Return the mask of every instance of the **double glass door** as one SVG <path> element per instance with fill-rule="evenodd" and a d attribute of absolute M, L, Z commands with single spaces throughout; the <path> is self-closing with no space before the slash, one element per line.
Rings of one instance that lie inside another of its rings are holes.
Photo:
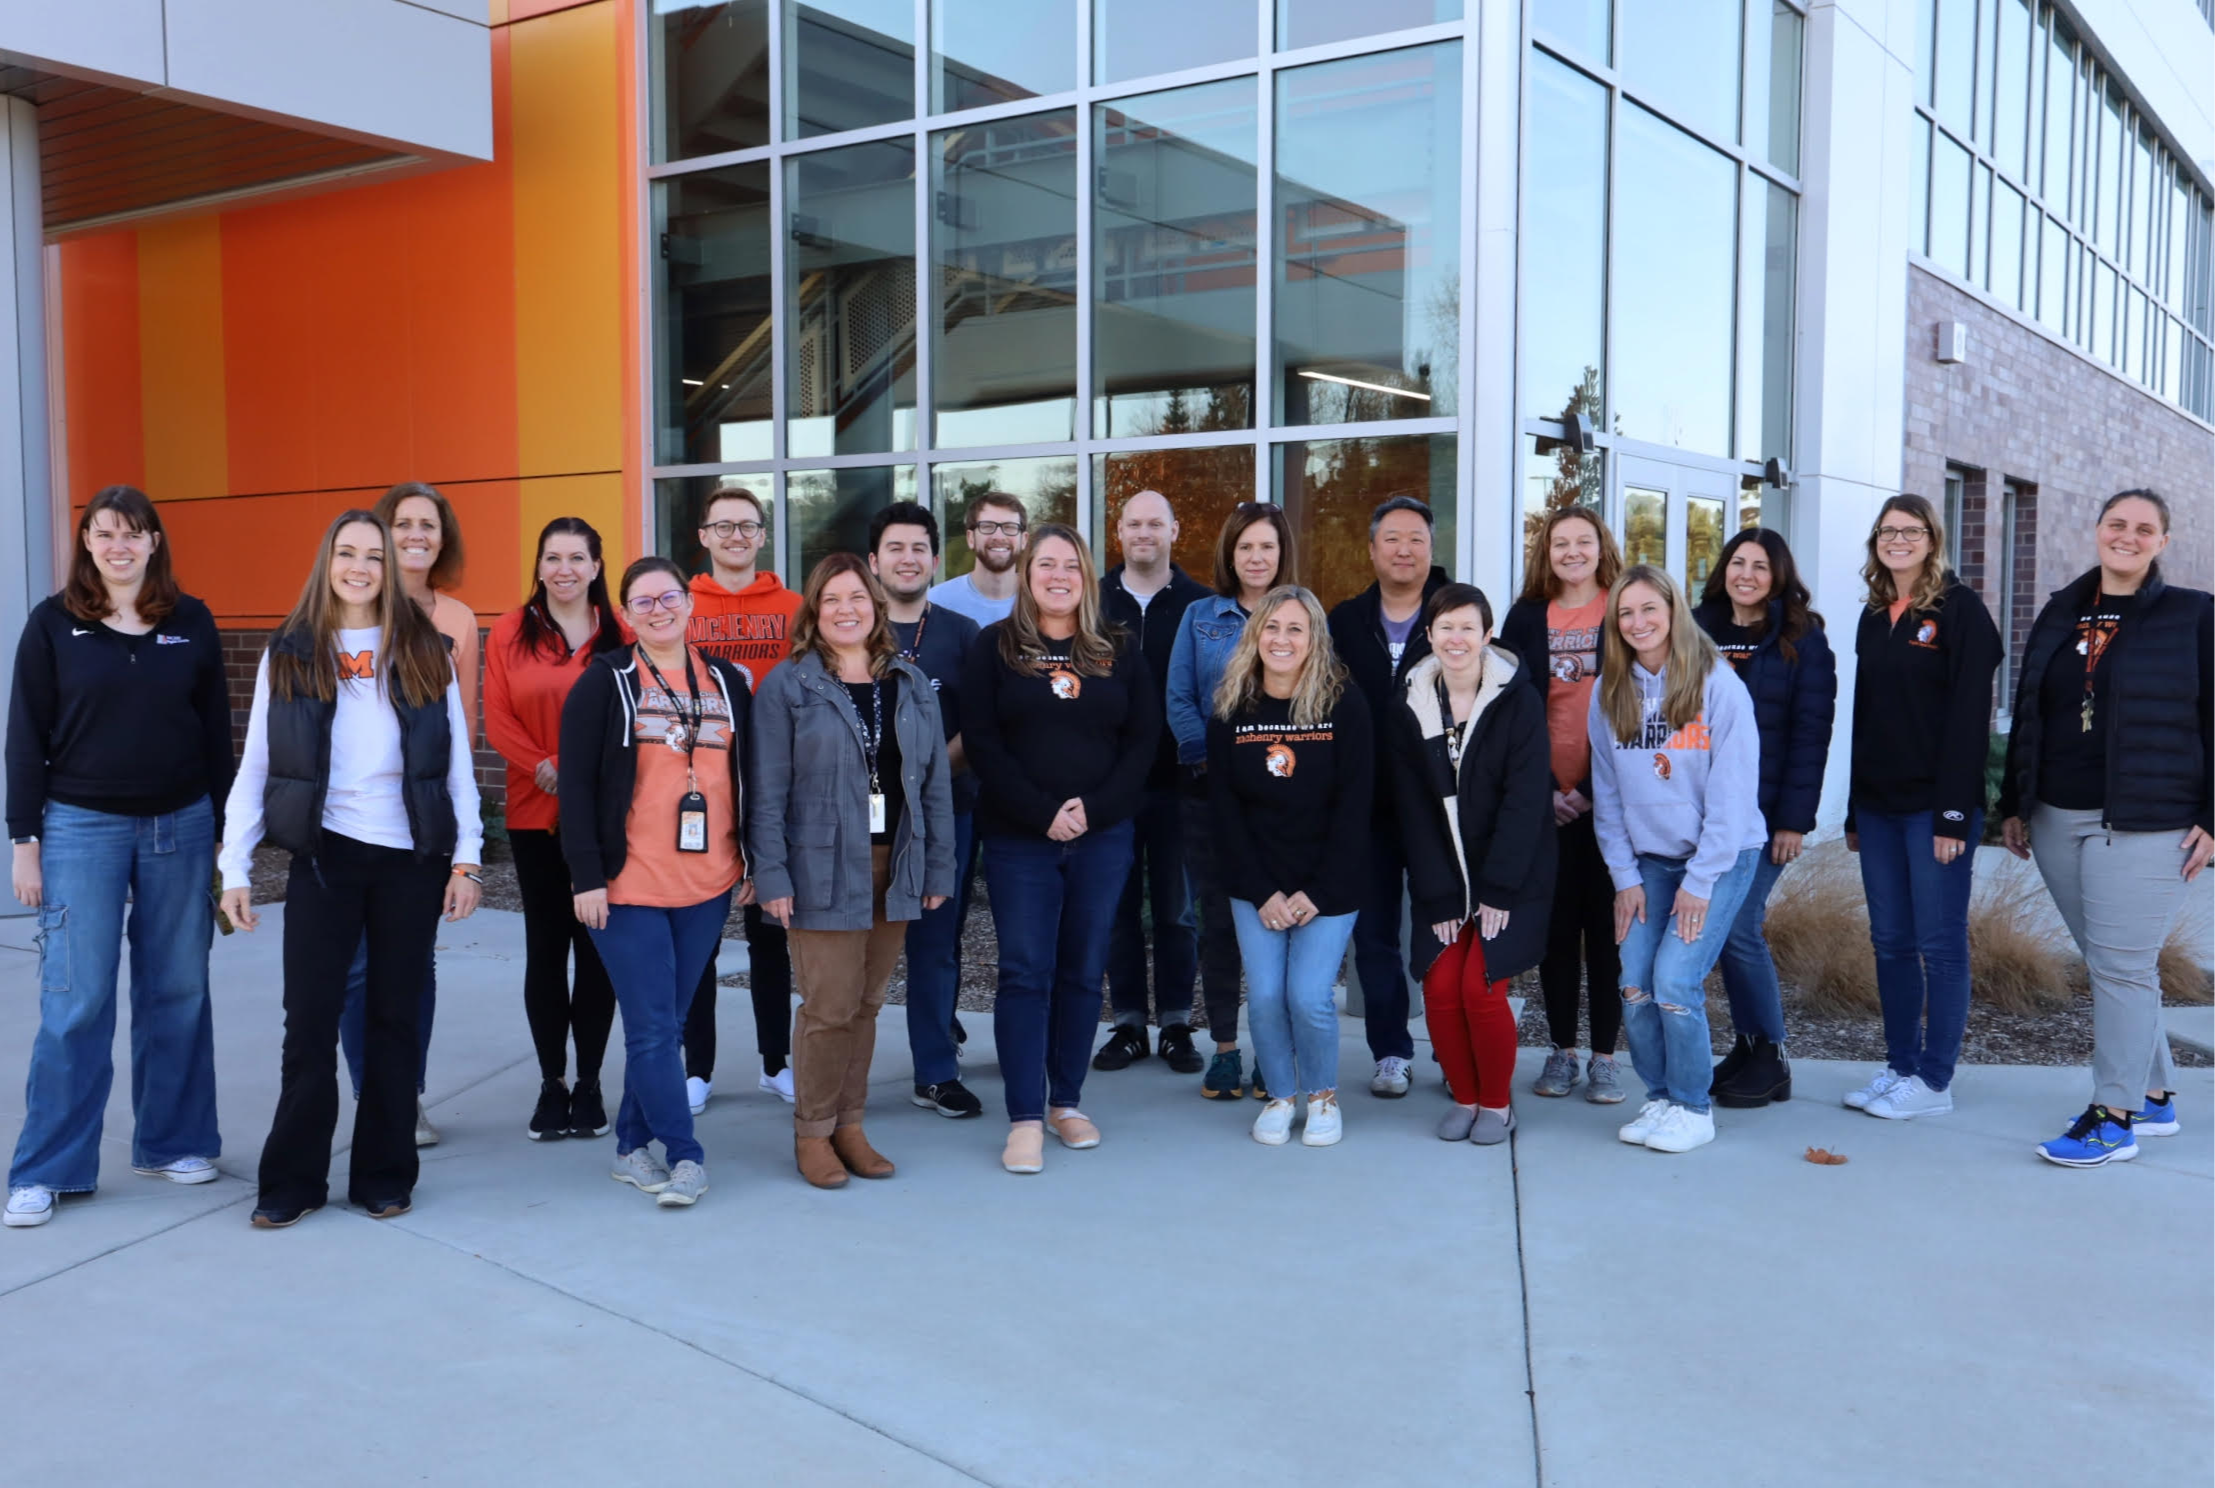
<path fill-rule="evenodd" d="M 1650 564 L 1671 573 L 1684 586 L 1688 602 L 1695 605 L 1730 533 L 1728 516 L 1736 506 L 1738 477 L 1723 472 L 1624 454 L 1616 461 L 1619 474 L 1619 528 L 1626 564 Z"/>

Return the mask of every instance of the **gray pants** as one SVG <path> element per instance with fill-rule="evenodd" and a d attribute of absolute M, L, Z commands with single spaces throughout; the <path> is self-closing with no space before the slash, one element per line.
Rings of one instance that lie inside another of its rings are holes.
<path fill-rule="evenodd" d="M 2035 863 L 2088 967 L 2094 1001 L 2094 1100 L 2114 1111 L 2137 1111 L 2148 1093 L 2173 1089 L 2173 1065 L 2162 1015 L 2158 962 L 2160 951 L 2193 890 L 2182 878 L 2184 831 L 2111 832 L 2102 826 L 2098 810 L 2064 810 L 2038 805 L 2029 821 Z"/>

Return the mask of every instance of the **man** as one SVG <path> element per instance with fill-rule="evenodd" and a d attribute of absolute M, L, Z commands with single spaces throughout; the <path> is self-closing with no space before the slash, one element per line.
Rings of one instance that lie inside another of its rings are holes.
<path fill-rule="evenodd" d="M 1198 965 L 1197 937 L 1183 855 L 1176 741 L 1166 723 L 1135 823 L 1133 865 L 1116 912 L 1106 969 L 1116 1028 L 1092 1061 L 1095 1070 L 1116 1071 L 1147 1055 L 1148 988 L 1141 904 L 1150 891 L 1153 931 L 1153 989 L 1161 1057 L 1177 1073 L 1198 1073 L 1205 1062 L 1193 1043 L 1190 1022 Z M 1124 504 L 1116 530 L 1124 561 L 1103 576 L 1101 604 L 1105 616 L 1137 636 L 1165 707 L 1170 655 L 1187 605 L 1211 592 L 1170 560 L 1180 528 L 1167 497 L 1150 489 L 1137 492 Z"/>
<path fill-rule="evenodd" d="M 1376 580 L 1367 590 L 1335 606 L 1327 621 L 1334 648 L 1372 708 L 1378 737 L 1383 738 L 1390 709 L 1410 668 L 1431 652 L 1428 638 L 1420 623 L 1422 607 L 1449 576 L 1433 562 L 1433 513 L 1427 504 L 1410 494 L 1395 494 L 1375 508 L 1370 523 L 1370 549 Z M 1413 1042 L 1409 1031 L 1410 983 L 1401 941 L 1402 907 L 1406 876 L 1392 793 L 1391 750 L 1378 749 L 1368 899 L 1358 913 L 1353 938 L 1354 960 L 1364 999 L 1367 1040 L 1377 1068 L 1370 1086 L 1373 1095 L 1399 1099 L 1409 1090 Z"/>
<path fill-rule="evenodd" d="M 687 638 L 706 653 L 735 663 L 756 693 L 771 671 L 790 655 L 789 628 L 801 597 L 756 565 L 768 542 L 766 515 L 760 501 L 749 491 L 731 485 L 711 492 L 700 517 L 697 537 L 709 560 L 709 571 L 690 580 L 694 609 Z M 786 932 L 751 904 L 743 912 L 750 961 L 749 980 L 761 1062 L 760 1088 L 792 1103 L 795 1096 L 789 1064 L 792 977 Z M 716 1053 L 717 970 L 711 958 L 692 1001 L 684 1030 L 688 1098 L 695 1115 L 703 1111 L 710 1097 Z"/>
<path fill-rule="evenodd" d="M 1018 580 L 1017 563 L 1027 533 L 1027 511 L 1020 498 L 1002 491 L 984 491 L 970 501 L 964 527 L 976 563 L 968 574 L 942 582 L 928 590 L 928 602 L 964 614 L 981 628 L 1007 618 L 1012 609 Z"/>
<path fill-rule="evenodd" d="M 955 894 L 936 909 L 928 909 L 907 928 L 907 1028 L 915 1074 L 912 1103 L 953 1119 L 983 1114 L 982 1102 L 959 1081 L 955 1011 L 960 973 L 960 937 L 966 915 L 974 844 L 973 814 L 978 792 L 976 778 L 967 770 L 960 734 L 960 678 L 964 658 L 980 632 L 974 619 L 927 599 L 939 555 L 939 529 L 933 513 L 917 503 L 900 500 L 877 514 L 870 525 L 868 561 L 888 597 L 887 616 L 899 653 L 928 675 L 938 699 L 953 777 L 955 850 L 958 878 Z"/>

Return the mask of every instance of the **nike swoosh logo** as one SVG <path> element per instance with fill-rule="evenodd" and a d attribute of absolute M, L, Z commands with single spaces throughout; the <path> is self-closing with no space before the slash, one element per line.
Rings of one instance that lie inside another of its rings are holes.
<path fill-rule="evenodd" d="M 92 630 L 72 627 L 72 636 L 81 636 L 91 634 Z"/>

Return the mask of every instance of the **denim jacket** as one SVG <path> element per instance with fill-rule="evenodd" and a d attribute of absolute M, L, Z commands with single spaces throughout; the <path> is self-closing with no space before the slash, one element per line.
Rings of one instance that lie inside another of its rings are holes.
<path fill-rule="evenodd" d="M 1167 722 L 1176 740 L 1178 761 L 1188 767 L 1207 763 L 1206 726 L 1213 709 L 1214 694 L 1247 619 L 1235 600 L 1213 593 L 1192 602 L 1185 611 L 1171 652 L 1166 697 Z"/>

